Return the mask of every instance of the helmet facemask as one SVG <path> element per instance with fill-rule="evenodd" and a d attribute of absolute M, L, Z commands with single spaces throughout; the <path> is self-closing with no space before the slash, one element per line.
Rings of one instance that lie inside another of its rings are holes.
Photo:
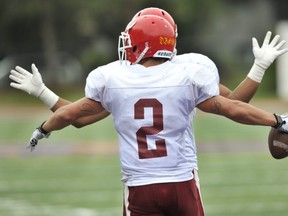
<path fill-rule="evenodd" d="M 118 45 L 118 55 L 120 62 L 121 65 L 123 62 L 124 61 L 126 65 L 127 63 L 127 56 L 126 49 L 128 48 L 132 48 L 132 46 L 130 36 L 127 32 L 121 32 L 121 35 L 119 36 Z"/>

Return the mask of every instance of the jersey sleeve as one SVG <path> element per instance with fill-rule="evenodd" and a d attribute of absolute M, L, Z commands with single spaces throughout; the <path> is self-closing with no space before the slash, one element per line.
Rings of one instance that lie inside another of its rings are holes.
<path fill-rule="evenodd" d="M 105 86 L 106 80 L 105 82 L 105 77 L 102 72 L 101 67 L 100 67 L 90 72 L 86 80 L 85 92 L 85 96 L 90 99 L 100 102 L 105 109 L 107 109 L 108 108 L 104 106 L 103 101 L 105 93 Z"/>
<path fill-rule="evenodd" d="M 193 86 L 195 94 L 198 94 L 194 96 L 196 99 L 195 104 L 196 106 L 202 102 L 214 96 L 219 95 L 219 77 L 218 70 L 214 62 L 207 58 L 206 63 L 201 65 L 201 69 L 197 71 L 198 72 L 194 74 L 193 80 L 194 86 Z"/>

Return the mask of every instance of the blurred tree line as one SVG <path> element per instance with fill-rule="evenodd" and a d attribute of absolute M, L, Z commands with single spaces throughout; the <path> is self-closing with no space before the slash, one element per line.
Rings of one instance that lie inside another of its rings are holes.
<path fill-rule="evenodd" d="M 30 70 L 31 63 L 35 63 L 38 67 L 46 84 L 57 86 L 83 84 L 88 73 L 98 66 L 118 59 L 117 49 L 118 45 L 118 37 L 136 12 L 146 7 L 159 7 L 169 12 L 174 18 L 178 26 L 179 34 L 177 44 L 178 53 L 193 52 L 203 53 L 212 59 L 217 65 L 223 83 L 233 86 L 245 77 L 253 62 L 252 44 L 251 38 L 255 36 L 261 44 L 268 29 L 274 31 L 277 21 L 288 18 L 286 10 L 288 6 L 288 0 L 177 0 L 75 0 L 0 0 L 0 87 L 8 87 L 9 82 L 8 75 L 10 69 L 18 65 Z M 273 72 L 267 80 L 272 84 L 267 87 L 273 89 Z"/>

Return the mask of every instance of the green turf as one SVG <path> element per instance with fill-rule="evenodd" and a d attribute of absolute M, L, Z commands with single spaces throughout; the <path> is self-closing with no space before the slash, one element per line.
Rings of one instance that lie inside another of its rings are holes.
<path fill-rule="evenodd" d="M 195 134 L 196 138 L 200 141 L 225 141 L 229 140 L 248 141 L 266 141 L 268 136 L 269 131 L 270 127 L 259 126 L 245 125 L 237 123 L 229 119 L 220 116 L 209 114 L 205 114 L 201 113 L 200 115 L 196 115 L 195 121 Z"/>
<path fill-rule="evenodd" d="M 112 119 L 110 116 L 105 119 L 92 125 L 87 126 L 83 128 L 78 129 L 72 126 L 70 126 L 60 131 L 53 132 L 50 138 L 51 140 L 60 141 L 74 141 L 79 140 L 83 141 L 92 140 L 102 140 L 107 141 L 116 140 L 117 138 L 116 132 L 114 128 Z M 50 113 L 48 110 L 44 116 L 40 116 L 36 115 L 31 117 L 31 116 L 25 118 L 25 114 L 23 117 L 14 119 L 12 118 L 5 118 L 1 119 L 0 130 L 0 145 L 9 142 L 20 142 L 29 140 L 30 136 L 35 129 L 45 120 L 46 120 Z"/>
<path fill-rule="evenodd" d="M 94 156 L 13 157 L 0 158 L 0 216 L 7 216 L 52 216 L 59 215 L 80 216 L 84 215 L 101 216 L 121 215 L 122 197 L 122 185 L 120 181 L 120 167 L 117 155 L 105 156 Z M 239 153 L 221 154 L 199 154 L 201 188 L 207 216 L 279 216 L 286 215 L 288 208 L 287 202 L 288 194 L 288 188 L 287 161 L 283 160 L 276 161 L 266 154 Z"/>
<path fill-rule="evenodd" d="M 199 156 L 201 188 L 207 213 L 210 216 L 264 216 L 275 216 L 286 215 L 288 210 L 287 200 L 288 196 L 288 176 L 286 172 L 287 160 L 276 160 L 267 154 L 243 153 L 231 154 L 202 154 Z"/>
<path fill-rule="evenodd" d="M 57 157 L 37 157 L 15 158 L 4 158 L 0 159 L 0 168 L 1 172 L 0 179 L 0 216 L 14 216 L 19 215 L 28 216 L 51 216 L 59 215 L 63 216 L 67 215 L 71 216 L 75 215 L 118 215 L 121 211 L 121 206 L 122 186 L 120 182 L 120 170 L 117 156 L 112 155 L 103 157 L 81 156 L 69 157 L 65 156 Z"/>

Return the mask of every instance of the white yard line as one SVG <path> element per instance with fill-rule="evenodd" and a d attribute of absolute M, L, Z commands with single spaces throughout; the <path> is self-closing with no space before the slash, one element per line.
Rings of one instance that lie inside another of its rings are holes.
<path fill-rule="evenodd" d="M 49 216 L 61 215 L 62 216 L 104 216 L 119 215 L 119 212 L 121 212 L 121 208 L 115 207 L 109 207 L 109 209 L 98 210 L 85 208 L 75 208 L 63 206 L 53 205 L 34 205 L 26 201 L 22 200 L 15 200 L 0 198 L 0 215 L 7 216 Z"/>

